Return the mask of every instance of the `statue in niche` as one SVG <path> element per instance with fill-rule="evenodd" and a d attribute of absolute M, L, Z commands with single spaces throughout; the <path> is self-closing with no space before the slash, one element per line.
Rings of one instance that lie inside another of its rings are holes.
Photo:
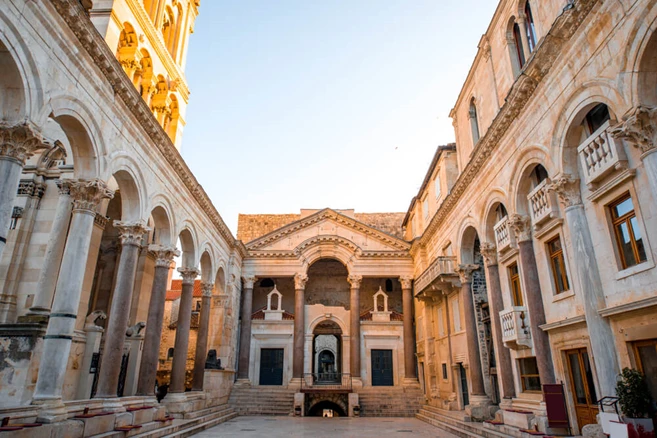
<path fill-rule="evenodd" d="M 221 359 L 217 357 L 217 353 L 215 349 L 212 349 L 208 351 L 208 352 L 205 364 L 205 369 L 207 369 L 222 370 L 221 363 Z"/>

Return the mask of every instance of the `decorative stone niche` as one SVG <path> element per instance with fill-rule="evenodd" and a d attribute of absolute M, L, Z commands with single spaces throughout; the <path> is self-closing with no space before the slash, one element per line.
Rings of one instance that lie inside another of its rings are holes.
<path fill-rule="evenodd" d="M 283 315 L 284 311 L 282 308 L 282 294 L 277 290 L 277 286 L 275 285 L 273 290 L 267 295 L 267 307 L 264 311 L 265 316 L 265 320 L 277 320 L 279 321 L 283 319 Z M 272 303 L 274 297 L 276 300 L 276 304 L 274 309 Z"/>
<path fill-rule="evenodd" d="M 388 310 L 388 296 L 380 287 L 376 294 L 373 295 L 374 304 L 372 312 L 372 322 L 390 322 L 391 311 Z"/>

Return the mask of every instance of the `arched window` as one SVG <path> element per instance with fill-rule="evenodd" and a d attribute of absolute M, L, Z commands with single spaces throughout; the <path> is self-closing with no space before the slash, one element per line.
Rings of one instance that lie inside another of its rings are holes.
<path fill-rule="evenodd" d="M 582 123 L 586 137 L 590 136 L 599 129 L 601 128 L 604 123 L 610 120 L 610 114 L 607 105 L 601 103 L 597 105 L 587 113 Z"/>
<path fill-rule="evenodd" d="M 167 352 L 167 360 L 171 360 L 173 358 L 174 352 L 174 348 L 169 348 Z"/>
<path fill-rule="evenodd" d="M 386 292 L 392 292 L 393 290 L 393 283 L 391 279 L 387 279 L 385 282 L 385 288 Z"/>
<path fill-rule="evenodd" d="M 526 32 L 529 48 L 530 53 L 534 51 L 536 44 L 537 38 L 536 40 L 536 35 L 535 26 L 531 9 L 530 5 L 528 0 L 526 0 L 524 11 L 526 20 Z"/>
<path fill-rule="evenodd" d="M 473 144 L 474 146 L 479 141 L 480 135 L 477 111 L 475 103 L 475 98 L 473 97 L 470 103 L 469 113 L 469 117 L 470 121 L 472 134 Z"/>
<path fill-rule="evenodd" d="M 261 288 L 265 288 L 274 287 L 275 285 L 274 281 L 270 278 L 265 278 L 260 281 L 260 286 Z"/>
<path fill-rule="evenodd" d="M 524 68 L 525 60 L 525 56 L 522 44 L 522 39 L 521 32 L 519 26 L 517 22 L 513 23 L 513 36 L 518 64 L 520 69 Z"/>
<path fill-rule="evenodd" d="M 542 182 L 548 178 L 548 173 L 546 169 L 542 165 L 538 164 L 534 168 L 531 172 L 530 176 L 532 184 L 532 187 L 536 187 Z"/>

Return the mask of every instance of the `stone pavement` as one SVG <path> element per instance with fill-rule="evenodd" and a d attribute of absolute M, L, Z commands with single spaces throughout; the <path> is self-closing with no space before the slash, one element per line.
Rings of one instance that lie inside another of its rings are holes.
<path fill-rule="evenodd" d="M 269 438 L 282 437 L 288 438 L 303 437 L 321 438 L 326 437 L 356 437 L 360 438 L 375 437 L 395 437 L 399 436 L 456 438 L 456 436 L 422 422 L 414 418 L 350 418 L 346 417 L 336 418 L 306 417 L 302 418 L 288 417 L 251 417 L 245 416 L 236 418 L 195 435 L 199 438 L 222 437 L 261 437 L 265 436 Z"/>

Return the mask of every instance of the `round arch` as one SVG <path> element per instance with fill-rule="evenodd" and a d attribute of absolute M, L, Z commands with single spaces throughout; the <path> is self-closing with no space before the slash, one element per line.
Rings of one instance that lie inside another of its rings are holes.
<path fill-rule="evenodd" d="M 528 205 L 527 196 L 531 190 L 530 186 L 529 175 L 536 165 L 540 165 L 544 167 L 549 175 L 554 175 L 554 165 L 550 157 L 548 148 L 540 145 L 534 145 L 524 149 L 519 157 L 516 159 L 507 190 L 509 194 L 507 208 L 509 207 L 516 213 L 525 215 L 528 214 Z"/>
<path fill-rule="evenodd" d="M 475 242 L 478 238 L 480 234 L 478 232 L 472 219 L 473 218 L 469 218 L 464 223 L 462 230 L 460 233 L 460 264 L 471 264 L 475 263 Z"/>
<path fill-rule="evenodd" d="M 508 211 L 508 200 L 509 198 L 508 193 L 501 188 L 493 188 L 490 194 L 483 210 L 480 215 L 481 221 L 479 229 L 483 230 L 482 236 L 486 242 L 492 243 L 496 242 L 494 230 L 494 227 L 497 222 L 497 212 L 496 210 L 500 204 Z"/>
<path fill-rule="evenodd" d="M 205 283 L 209 283 L 213 281 L 215 277 L 216 273 L 214 267 L 214 261 L 211 249 L 207 243 L 202 246 L 200 262 L 201 274 L 201 280 Z"/>
<path fill-rule="evenodd" d="M 360 247 L 351 241 L 345 238 L 330 235 L 326 236 L 317 236 L 310 238 L 298 245 L 295 251 L 302 261 L 304 273 L 310 266 L 319 260 L 325 258 L 332 258 L 342 263 L 347 269 L 348 273 L 353 273 L 355 258 L 361 251 Z"/>
<path fill-rule="evenodd" d="M 187 268 L 189 267 L 197 267 L 197 260 L 196 251 L 197 245 L 196 234 L 192 224 L 185 221 L 182 225 L 181 231 L 177 233 L 182 252 L 181 262 L 183 267 Z"/>

